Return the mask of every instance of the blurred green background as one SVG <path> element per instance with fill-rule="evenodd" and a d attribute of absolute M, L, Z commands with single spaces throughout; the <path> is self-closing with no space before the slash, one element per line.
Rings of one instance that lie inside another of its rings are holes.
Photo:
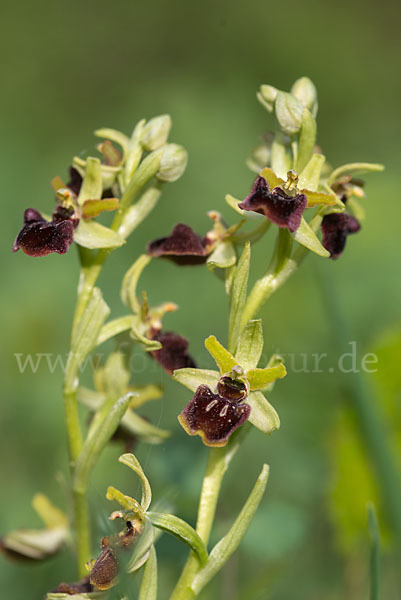
<path fill-rule="evenodd" d="M 368 176 L 367 218 L 361 234 L 350 239 L 345 255 L 337 262 L 312 257 L 263 310 L 266 352 L 307 353 L 327 352 L 334 361 L 337 351 L 320 284 L 323 269 L 347 317 L 359 354 L 378 352 L 379 372 L 366 377 L 381 409 L 387 410 L 394 447 L 398 449 L 401 280 L 399 274 L 401 205 L 398 198 L 401 85 L 399 70 L 401 5 L 390 0 L 321 3 L 316 0 L 271 2 L 252 0 L 115 2 L 22 2 L 1 4 L 2 83 L 0 96 L 2 188 L 1 253 L 4 267 L 1 300 L 2 371 L 0 523 L 0 532 L 39 524 L 29 502 L 38 489 L 65 506 L 64 492 L 55 475 L 67 472 L 60 370 L 19 373 L 15 353 L 66 353 L 78 274 L 75 249 L 65 256 L 51 255 L 39 261 L 10 251 L 24 211 L 28 205 L 49 213 L 53 201 L 49 181 L 56 173 L 64 178 L 73 154 L 90 151 L 96 142 L 91 131 L 104 125 L 130 132 L 137 119 L 167 112 L 174 118 L 170 139 L 187 147 L 190 161 L 183 179 L 167 187 L 155 214 L 143 224 L 124 249 L 113 255 L 100 282 L 115 316 L 123 314 L 118 290 L 124 273 L 149 240 L 168 233 L 177 221 L 189 222 L 200 234 L 209 226 L 206 210 L 219 209 L 231 223 L 237 219 L 223 201 L 227 191 L 242 199 L 253 179 L 244 161 L 272 122 L 254 96 L 262 82 L 287 90 L 300 75 L 311 76 L 319 91 L 318 140 L 332 165 L 358 160 L 386 163 L 386 173 Z M 222 535 L 242 505 L 264 460 L 271 464 L 271 477 L 260 511 L 242 546 L 220 578 L 203 593 L 202 599 L 330 599 L 367 598 L 369 542 L 365 503 L 378 492 L 371 489 L 372 465 L 344 411 L 344 376 L 326 371 L 320 374 L 290 372 L 270 398 L 282 417 L 282 429 L 267 440 L 254 431 L 226 477 L 216 533 Z M 176 512 L 193 523 L 206 452 L 198 438 L 188 438 L 175 419 L 190 394 L 167 379 L 149 359 L 133 381 L 163 381 L 167 393 L 148 413 L 164 427 L 173 427 L 174 437 L 161 447 L 138 446 L 137 453 L 154 487 L 154 497 L 174 502 Z M 169 263 L 154 261 L 141 281 L 153 304 L 166 300 L 177 302 L 181 310 L 166 318 L 166 326 L 190 338 L 192 352 L 204 368 L 212 365 L 203 350 L 203 338 L 212 333 L 225 340 L 227 307 L 222 284 L 204 269 L 180 269 Z M 20 566 L 0 560 L 0 588 L 9 600 L 39 597 L 62 580 L 74 580 L 74 559 L 68 552 L 41 566 Z M 109 506 L 104 497 L 107 484 L 118 484 L 136 494 L 136 480 L 115 462 L 122 448 L 114 446 L 104 454 L 93 480 L 91 503 L 95 522 L 104 534 Z M 176 540 L 163 536 L 159 545 L 162 587 L 165 598 L 187 553 Z M 391 555 L 391 526 L 387 528 L 384 556 L 383 598 L 399 598 Z M 254 249 L 253 278 L 262 273 L 269 255 L 264 241 Z"/>

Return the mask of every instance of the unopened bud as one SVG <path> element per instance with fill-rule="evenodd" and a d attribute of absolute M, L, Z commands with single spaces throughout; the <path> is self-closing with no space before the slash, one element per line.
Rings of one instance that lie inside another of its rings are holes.
<path fill-rule="evenodd" d="M 257 97 L 260 103 L 265 107 L 268 112 L 273 112 L 273 106 L 277 96 L 278 90 L 272 86 L 263 84 L 265 85 L 261 85 L 260 90 L 257 94 Z"/>
<path fill-rule="evenodd" d="M 296 80 L 292 87 L 291 91 L 292 95 L 296 97 L 303 105 L 305 108 L 309 109 L 315 118 L 317 113 L 318 108 L 317 91 L 315 86 L 311 80 L 307 77 L 301 77 L 300 79 Z"/>
<path fill-rule="evenodd" d="M 293 94 L 281 92 L 278 92 L 275 104 L 275 108 L 276 116 L 282 130 L 285 134 L 290 136 L 298 133 L 301 127 L 303 114 L 305 107 Z"/>
<path fill-rule="evenodd" d="M 156 176 L 160 181 L 167 182 L 174 182 L 180 178 L 185 170 L 188 159 L 187 151 L 181 146 L 176 144 L 167 144 L 163 150 L 161 161 L 160 168 Z"/>
<path fill-rule="evenodd" d="M 172 123 L 170 115 L 162 115 L 153 118 L 149 121 L 147 123 L 143 129 L 140 140 L 143 147 L 146 151 L 154 151 L 166 144 Z"/>

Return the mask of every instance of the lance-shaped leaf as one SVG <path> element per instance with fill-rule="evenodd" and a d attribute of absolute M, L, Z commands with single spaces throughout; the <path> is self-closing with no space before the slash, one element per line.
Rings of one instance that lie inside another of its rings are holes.
<path fill-rule="evenodd" d="M 291 233 L 293 239 L 313 252 L 325 258 L 329 258 L 330 254 L 322 245 L 320 241 L 312 229 L 303 217 L 299 227 L 295 232 Z"/>
<path fill-rule="evenodd" d="M 151 260 L 150 256 L 143 254 L 136 260 L 124 276 L 121 289 L 121 297 L 124 304 L 132 309 L 134 313 L 139 313 L 141 309 L 141 306 L 137 298 L 136 292 L 138 280 L 146 266 L 148 265 Z"/>
<path fill-rule="evenodd" d="M 261 501 L 267 483 L 269 471 L 269 467 L 265 463 L 253 489 L 240 513 L 229 531 L 216 545 L 210 553 L 206 564 L 196 575 L 191 585 L 192 590 L 196 596 L 205 586 L 220 570 L 237 548 L 245 534 Z"/>
<path fill-rule="evenodd" d="M 360 163 L 351 163 L 343 165 L 334 170 L 331 174 L 328 180 L 329 186 L 333 183 L 343 175 L 353 175 L 366 173 L 371 172 L 380 172 L 384 170 L 385 166 L 381 164 L 358 162 Z"/>
<path fill-rule="evenodd" d="M 161 195 L 160 183 L 147 189 L 137 202 L 130 207 L 126 212 L 123 218 L 123 220 L 118 230 L 119 235 L 124 239 L 125 239 L 138 227 L 155 207 Z"/>
<path fill-rule="evenodd" d="M 212 271 L 217 268 L 225 269 L 231 267 L 235 264 L 236 260 L 236 256 L 235 249 L 231 241 L 226 240 L 219 243 L 218 244 L 215 249 L 212 253 L 208 258 L 206 262 L 207 267 Z"/>
<path fill-rule="evenodd" d="M 122 246 L 126 241 L 116 232 L 109 228 L 104 226 L 97 222 L 92 220 L 87 221 L 83 220 L 80 220 L 79 224 L 74 233 L 74 241 L 81 246 L 89 249 L 114 248 Z"/>
<path fill-rule="evenodd" d="M 185 521 L 174 515 L 156 512 L 148 512 L 147 515 L 154 526 L 170 533 L 185 543 L 194 551 L 202 565 L 206 563 L 208 556 L 206 546 L 196 531 Z"/>
<path fill-rule="evenodd" d="M 306 167 L 312 156 L 316 141 L 316 121 L 309 110 L 305 108 L 302 115 L 302 121 L 299 138 L 296 163 L 295 167 L 298 172 L 300 172 Z"/>
<path fill-rule="evenodd" d="M 174 379 L 189 389 L 195 392 L 200 385 L 205 385 L 213 389 L 215 388 L 220 377 L 220 373 L 218 371 L 192 368 L 182 368 L 174 371 L 173 376 Z"/>
<path fill-rule="evenodd" d="M 70 365 L 74 364 L 79 366 L 96 345 L 97 339 L 102 326 L 110 311 L 108 306 L 103 299 L 102 294 L 99 288 L 95 287 L 88 303 L 79 322 L 74 330 L 71 343 L 71 352 L 68 361 Z"/>
<path fill-rule="evenodd" d="M 246 376 L 249 382 L 251 391 L 256 390 L 263 390 L 270 384 L 278 379 L 284 378 L 287 372 L 284 364 L 280 364 L 274 367 L 258 368 L 254 368 L 247 371 Z"/>
<path fill-rule="evenodd" d="M 154 545 L 152 545 L 149 551 L 149 555 L 148 559 L 145 564 L 140 588 L 138 598 L 138 600 L 157 600 L 157 560 L 156 553 Z"/>
<path fill-rule="evenodd" d="M 225 373 L 230 372 L 238 363 L 232 354 L 221 345 L 218 341 L 215 336 L 211 335 L 205 341 L 205 346 L 208 351 L 214 359 L 222 374 Z"/>
<path fill-rule="evenodd" d="M 103 418 L 95 419 L 90 431 L 84 443 L 83 447 L 76 463 L 74 479 L 74 489 L 82 493 L 86 491 L 89 476 L 101 453 L 121 422 L 122 418 L 128 407 L 132 396 L 131 392 L 115 401 L 111 406 L 107 406 L 107 411 L 103 406 L 99 411 Z"/>
<path fill-rule="evenodd" d="M 229 326 L 229 332 L 228 347 L 230 351 L 235 352 L 238 342 L 240 331 L 241 319 L 246 300 L 250 261 L 250 243 L 246 242 L 244 249 L 234 273 L 231 286 L 230 301 Z"/>
<path fill-rule="evenodd" d="M 88 157 L 86 161 L 85 172 L 79 195 L 77 200 L 79 205 L 82 206 L 86 200 L 100 199 L 102 195 L 102 183 L 101 164 L 99 158 Z"/>
<path fill-rule="evenodd" d="M 142 507 L 138 501 L 133 498 L 129 496 L 124 494 L 117 489 L 112 486 L 109 486 L 106 493 L 106 498 L 111 501 L 115 501 L 119 503 L 125 511 L 130 511 L 138 515 L 142 518 L 144 514 Z"/>
<path fill-rule="evenodd" d="M 140 569 L 146 562 L 150 554 L 150 550 L 155 542 L 157 537 L 156 532 L 149 518 L 145 515 L 143 520 L 144 526 L 141 535 L 135 545 L 133 551 L 126 568 L 127 573 L 132 573 Z"/>
<path fill-rule="evenodd" d="M 255 392 L 251 392 L 248 397 L 247 402 L 251 408 L 250 414 L 248 419 L 251 424 L 264 433 L 269 434 L 280 428 L 280 419 L 275 409 L 267 400 L 261 392 L 257 391 Z"/>
<path fill-rule="evenodd" d="M 90 219 L 94 218 L 98 216 L 104 212 L 117 210 L 119 202 L 118 198 L 105 198 L 103 199 L 94 199 L 86 200 L 82 206 L 82 218 L 86 219 Z"/>
<path fill-rule="evenodd" d="M 262 323 L 261 319 L 248 321 L 240 337 L 235 358 L 245 371 L 256 368 L 261 356 L 264 342 L 263 337 Z"/>
<path fill-rule="evenodd" d="M 110 339 L 122 333 L 131 329 L 132 319 L 132 315 L 127 315 L 112 320 L 105 324 L 100 331 L 97 341 L 96 345 L 98 346 Z"/>
<path fill-rule="evenodd" d="M 140 479 L 141 484 L 142 488 L 142 494 L 141 505 L 144 511 L 148 509 L 150 505 L 152 496 L 151 489 L 149 482 L 143 471 L 142 467 L 136 457 L 131 453 L 127 453 L 120 456 L 118 460 L 123 464 L 129 467 L 137 474 Z"/>

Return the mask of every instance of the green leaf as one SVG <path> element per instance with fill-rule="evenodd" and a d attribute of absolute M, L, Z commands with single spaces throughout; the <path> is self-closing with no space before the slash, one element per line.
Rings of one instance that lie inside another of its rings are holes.
<path fill-rule="evenodd" d="M 247 400 L 248 404 L 251 406 L 251 410 L 249 418 L 249 422 L 264 433 L 269 434 L 280 428 L 280 420 L 276 411 L 270 403 L 269 403 L 261 392 L 251 392 Z"/>
<path fill-rule="evenodd" d="M 240 337 L 237 350 L 235 357 L 238 362 L 238 364 L 242 366 L 245 372 L 256 367 L 260 359 L 262 352 L 264 343 L 263 336 L 262 323 L 261 319 L 248 321 Z"/>
<path fill-rule="evenodd" d="M 206 264 L 208 268 L 212 271 L 216 268 L 220 268 L 225 269 L 230 267 L 234 265 L 236 261 L 236 256 L 235 249 L 232 243 L 228 240 L 218 243 L 215 249 L 212 253 L 208 258 Z"/>
<path fill-rule="evenodd" d="M 129 207 L 124 216 L 121 224 L 118 230 L 119 235 L 125 240 L 145 219 L 155 207 L 162 193 L 159 185 L 152 186 L 146 190 L 136 203 Z"/>
<path fill-rule="evenodd" d="M 94 427 L 92 427 L 85 441 L 82 449 L 75 466 L 74 483 L 74 490 L 82 493 L 86 492 L 89 476 L 101 453 L 121 422 L 123 416 L 129 405 L 133 393 L 128 393 L 110 405 L 104 406 L 99 411 L 103 418 L 99 418 Z"/>
<path fill-rule="evenodd" d="M 325 162 L 325 155 L 314 153 L 300 174 L 298 182 L 298 188 L 302 190 L 305 189 L 312 191 L 316 191 L 318 187 L 319 182 L 322 169 Z"/>
<path fill-rule="evenodd" d="M 245 504 L 228 533 L 218 542 L 209 555 L 206 565 L 197 573 L 191 585 L 191 588 L 195 595 L 198 595 L 208 582 L 216 575 L 231 556 L 235 552 L 246 532 L 259 505 L 266 487 L 269 472 L 269 468 L 265 463 L 254 487 Z"/>
<path fill-rule="evenodd" d="M 235 352 L 237 346 L 240 333 L 241 316 L 246 302 L 247 288 L 249 272 L 251 251 L 249 242 L 246 241 L 243 252 L 239 260 L 235 270 L 231 287 L 230 300 L 229 327 L 229 332 L 228 347 L 230 351 Z"/>
<path fill-rule="evenodd" d="M 98 346 L 111 338 L 131 329 L 132 321 L 132 315 L 127 315 L 112 320 L 105 324 L 100 331 L 96 344 Z"/>
<path fill-rule="evenodd" d="M 92 220 L 86 221 L 81 219 L 78 226 L 74 232 L 74 241 L 80 246 L 91 249 L 108 248 L 114 248 L 122 246 L 126 241 L 116 232 L 109 228 L 104 226 L 97 222 Z"/>
<path fill-rule="evenodd" d="M 301 223 L 298 229 L 293 233 L 291 235 L 295 241 L 322 257 L 327 258 L 330 256 L 330 253 L 324 248 L 316 235 L 304 218 L 302 218 Z"/>
<path fill-rule="evenodd" d="M 102 294 L 99 288 L 95 287 L 92 292 L 90 299 L 78 324 L 74 329 L 71 344 L 71 350 L 69 358 L 69 363 L 73 363 L 77 365 L 81 365 L 85 358 L 95 347 L 100 331 L 105 320 L 110 313 L 110 309 L 103 299 Z"/>
<path fill-rule="evenodd" d="M 273 142 L 271 152 L 271 165 L 274 172 L 279 178 L 286 180 L 288 171 L 292 168 L 292 163 L 291 158 L 286 149 L 283 136 L 281 133 L 277 133 Z"/>
<path fill-rule="evenodd" d="M 141 484 L 142 488 L 142 494 L 141 505 L 144 511 L 148 509 L 150 505 L 152 496 L 151 489 L 149 482 L 143 471 L 142 467 L 136 457 L 131 453 L 125 453 L 118 458 L 119 462 L 127 466 L 133 470 L 137 474 L 140 479 Z"/>
<path fill-rule="evenodd" d="M 376 511 L 373 503 L 369 503 L 367 508 L 368 510 L 368 520 L 371 539 L 370 575 L 370 600 L 379 600 L 380 594 L 380 534 Z"/>
<path fill-rule="evenodd" d="M 270 384 L 275 381 L 284 377 L 287 373 L 286 369 L 283 363 L 277 366 L 273 367 L 267 367 L 263 369 L 259 368 L 250 369 L 246 374 L 246 376 L 250 384 L 251 391 L 258 390 L 262 390 L 266 388 Z"/>
<path fill-rule="evenodd" d="M 174 371 L 173 376 L 175 380 L 194 392 L 201 385 L 206 385 L 212 389 L 215 388 L 220 377 L 219 371 L 191 368 L 183 368 Z"/>
<path fill-rule="evenodd" d="M 194 551 L 202 565 L 206 563 L 208 556 L 207 550 L 205 544 L 195 530 L 185 521 L 174 515 L 155 512 L 148 512 L 147 515 L 154 526 L 170 533 L 185 543 Z"/>
<path fill-rule="evenodd" d="M 80 206 L 82 206 L 86 200 L 101 198 L 103 186 L 102 183 L 101 164 L 99 158 L 87 157 L 86 164 L 85 173 L 77 201 Z"/>
<path fill-rule="evenodd" d="M 148 265 L 151 260 L 150 256 L 143 254 L 137 259 L 126 273 L 123 279 L 121 289 L 121 298 L 125 305 L 131 308 L 134 313 L 140 313 L 141 307 L 136 295 L 136 291 L 138 280 L 146 266 Z"/>
<path fill-rule="evenodd" d="M 157 600 L 157 560 L 156 553 L 154 545 L 152 545 L 149 551 L 149 557 L 146 561 L 143 574 L 140 588 L 138 598 L 138 600 Z"/>
<path fill-rule="evenodd" d="M 98 216 L 102 213 L 108 211 L 113 211 L 117 209 L 120 201 L 116 198 L 105 198 L 103 199 L 93 199 L 87 200 L 83 203 L 82 208 L 82 217 L 85 219 L 90 219 L 94 218 Z"/>
<path fill-rule="evenodd" d="M 304 108 L 302 116 L 302 123 L 299 137 L 297 158 L 295 167 L 298 172 L 302 172 L 303 170 L 308 164 L 312 156 L 316 141 L 316 122 L 310 111 L 306 108 Z"/>
<path fill-rule="evenodd" d="M 205 346 L 208 351 L 214 359 L 222 374 L 226 373 L 232 370 L 234 366 L 238 365 L 237 361 L 231 353 L 219 343 L 215 336 L 211 335 L 205 341 Z"/>
<path fill-rule="evenodd" d="M 276 98 L 275 105 L 275 114 L 282 130 L 287 135 L 292 136 L 299 132 L 303 120 L 304 106 L 300 101 L 291 94 L 285 92 L 279 91 Z M 274 166 L 273 169 L 277 172 Z"/>
<path fill-rule="evenodd" d="M 329 186 L 333 183 L 343 175 L 353 175 L 366 173 L 373 172 L 380 172 L 384 170 L 384 165 L 375 163 L 366 163 L 360 162 L 358 163 L 351 163 L 343 165 L 334 170 L 331 174 L 328 180 Z"/>

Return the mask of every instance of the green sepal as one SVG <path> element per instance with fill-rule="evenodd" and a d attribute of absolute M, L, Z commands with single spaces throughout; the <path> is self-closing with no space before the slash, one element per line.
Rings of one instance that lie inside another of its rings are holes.
<path fill-rule="evenodd" d="M 329 186 L 342 176 L 345 175 L 353 175 L 366 173 L 373 172 L 380 172 L 384 170 L 384 165 L 375 163 L 365 163 L 362 162 L 358 163 L 351 163 L 343 165 L 334 170 L 330 175 L 328 181 Z"/>
<path fill-rule="evenodd" d="M 114 166 L 106 164 L 100 163 L 100 168 L 101 182 L 102 190 L 107 190 L 111 188 L 115 182 L 115 181 L 121 170 L 121 166 Z M 87 167 L 87 160 L 81 158 L 77 156 L 75 156 L 72 161 L 72 165 L 84 179 Z M 100 198 L 102 194 L 102 191 L 99 195 L 91 198 Z"/>
<path fill-rule="evenodd" d="M 146 333 L 147 325 L 141 320 L 140 316 L 134 316 L 131 323 L 131 329 L 130 334 L 131 338 L 142 345 L 144 350 L 148 352 L 156 351 L 161 349 L 162 345 L 159 341 L 150 339 L 143 334 Z"/>
<path fill-rule="evenodd" d="M 151 260 L 150 256 L 143 254 L 136 260 L 124 276 L 121 288 L 121 298 L 124 304 L 130 308 L 135 313 L 140 313 L 141 309 L 141 305 L 136 296 L 136 290 L 138 281 L 143 271 Z"/>
<path fill-rule="evenodd" d="M 299 137 L 297 157 L 295 165 L 295 169 L 301 173 L 309 162 L 312 156 L 316 141 L 316 122 L 310 111 L 306 107 L 302 114 L 302 122 Z"/>
<path fill-rule="evenodd" d="M 117 209 L 119 204 L 118 198 L 106 198 L 102 199 L 91 199 L 87 200 L 83 203 L 82 208 L 81 214 L 83 219 L 90 219 L 94 218 L 107 211 L 113 211 Z"/>
<path fill-rule="evenodd" d="M 226 269 L 233 266 L 236 261 L 236 254 L 234 246 L 231 241 L 227 240 L 218 243 L 215 249 L 206 261 L 206 265 L 211 272 L 216 268 Z"/>
<path fill-rule="evenodd" d="M 215 388 L 220 377 L 219 371 L 191 368 L 183 368 L 174 371 L 173 376 L 174 379 L 192 391 L 195 392 L 200 385 L 206 385 L 212 389 Z"/>
<path fill-rule="evenodd" d="M 325 155 L 314 153 L 304 168 L 300 173 L 298 182 L 297 187 L 302 190 L 304 189 L 312 191 L 316 191 L 318 187 L 319 182 L 322 169 L 325 162 Z"/>
<path fill-rule="evenodd" d="M 133 394 L 130 392 L 117 400 L 109 403 L 108 401 L 101 407 L 95 417 L 76 463 L 73 484 L 74 490 L 82 493 L 86 491 L 88 482 L 89 476 L 101 453 L 108 442 L 115 432 L 121 421 L 128 407 Z"/>
<path fill-rule="evenodd" d="M 127 511 L 133 512 L 141 518 L 143 517 L 143 510 L 139 502 L 133 498 L 129 496 L 124 494 L 114 487 L 112 486 L 108 486 L 106 494 L 106 498 L 111 501 L 115 501 L 119 503 L 122 508 Z"/>
<path fill-rule="evenodd" d="M 251 410 L 249 418 L 249 422 L 265 434 L 269 434 L 276 430 L 278 430 L 280 426 L 280 419 L 274 407 L 270 404 L 262 393 L 263 392 L 255 391 L 250 393 L 247 399 L 247 403 L 251 406 Z"/>
<path fill-rule="evenodd" d="M 210 553 L 206 565 L 197 573 L 190 587 L 196 596 L 205 586 L 220 570 L 230 557 L 237 549 L 247 530 L 259 505 L 265 490 L 268 478 L 269 471 L 269 467 L 265 464 L 245 504 L 231 528 L 228 532 L 214 547 Z"/>
<path fill-rule="evenodd" d="M 235 357 L 238 362 L 238 364 L 242 366 L 245 372 L 256 367 L 260 359 L 263 349 L 264 342 L 263 335 L 262 323 L 261 319 L 248 321 L 240 337 Z"/>
<path fill-rule="evenodd" d="M 285 134 L 291 136 L 297 134 L 300 130 L 303 121 L 304 105 L 295 97 L 291 94 L 282 91 L 278 91 L 275 102 L 275 114 L 282 130 Z"/>
<path fill-rule="evenodd" d="M 320 241 L 314 232 L 304 218 L 302 217 L 300 225 L 296 231 L 291 234 L 292 238 L 297 242 L 310 250 L 320 256 L 327 258 L 331 255 L 322 245 Z"/>
<path fill-rule="evenodd" d="M 232 371 L 234 366 L 238 365 L 238 363 L 234 357 L 227 349 L 222 346 L 215 336 L 211 335 L 205 341 L 205 346 L 208 351 L 214 359 L 222 374 Z"/>
<path fill-rule="evenodd" d="M 86 221 L 81 219 L 78 226 L 74 232 L 74 241 L 81 246 L 89 249 L 112 248 L 116 248 L 121 246 L 126 242 L 118 233 L 107 227 L 106 227 L 98 222 L 91 220 Z"/>
<path fill-rule="evenodd" d="M 130 140 L 126 135 L 119 131 L 109 128 L 100 128 L 94 132 L 94 135 L 101 138 L 107 139 L 118 144 L 121 148 L 123 152 L 123 162 L 127 154 Z"/>
<path fill-rule="evenodd" d="M 292 164 L 291 158 L 289 154 L 286 149 L 282 133 L 277 133 L 275 137 L 272 145 L 271 154 L 271 166 L 275 174 L 279 177 L 285 180 L 288 172 L 291 168 Z"/>
<path fill-rule="evenodd" d="M 157 584 L 158 578 L 157 561 L 156 552 L 153 544 L 149 550 L 149 556 L 145 564 L 141 583 L 139 591 L 138 600 L 157 600 Z"/>
<path fill-rule="evenodd" d="M 148 480 L 139 462 L 135 456 L 131 453 L 125 453 L 118 458 L 119 462 L 127 466 L 133 470 L 138 476 L 140 480 L 142 489 L 142 494 L 141 505 L 144 511 L 148 509 L 150 505 L 152 496 L 151 488 Z"/>
<path fill-rule="evenodd" d="M 71 342 L 71 350 L 68 362 L 74 364 L 81 365 L 87 355 L 95 348 L 98 337 L 103 324 L 110 312 L 109 307 L 103 299 L 102 294 L 99 288 L 95 287 L 92 292 L 90 299 L 84 311 L 80 320 L 74 330 Z"/>
<path fill-rule="evenodd" d="M 251 247 L 249 242 L 246 242 L 241 256 L 235 269 L 231 286 L 230 297 L 229 327 L 228 346 L 231 351 L 235 352 L 237 346 L 240 333 L 241 316 L 246 302 L 247 288 L 250 264 Z"/>
<path fill-rule="evenodd" d="M 101 164 L 99 158 L 89 157 L 86 159 L 85 172 L 79 194 L 77 200 L 79 207 L 83 205 L 85 201 L 92 199 L 101 199 L 103 187 L 101 169 Z"/>
<path fill-rule="evenodd" d="M 110 339 L 122 333 L 131 329 L 133 315 L 127 315 L 112 320 L 105 324 L 100 331 L 96 344 L 98 346 Z"/>
<path fill-rule="evenodd" d="M 132 434 L 139 437 L 144 441 L 150 444 L 160 444 L 171 435 L 171 432 L 157 427 L 142 417 L 132 410 L 128 409 L 123 418 L 121 423 L 124 428 Z"/>
<path fill-rule="evenodd" d="M 287 373 L 286 369 L 283 363 L 275 367 L 267 367 L 263 369 L 259 368 L 253 368 L 247 371 L 246 376 L 249 382 L 251 391 L 257 390 L 261 390 L 266 389 L 267 386 L 273 382 L 284 377 Z"/>
<path fill-rule="evenodd" d="M 245 211 L 239 208 L 238 205 L 241 201 L 229 194 L 226 194 L 225 199 L 226 203 L 234 210 L 239 214 L 242 216 L 249 216 L 247 213 L 251 212 L 249 211 Z"/>
<path fill-rule="evenodd" d="M 161 529 L 173 535 L 188 545 L 197 556 L 202 566 L 207 562 L 208 556 L 206 546 L 196 531 L 185 521 L 174 515 L 156 512 L 147 512 L 147 515 L 153 526 Z"/>
<path fill-rule="evenodd" d="M 121 224 L 118 230 L 119 235 L 124 239 L 125 239 L 139 226 L 155 207 L 161 195 L 160 183 L 159 185 L 153 186 L 146 190 L 136 203 L 129 207 L 125 213 Z"/>

